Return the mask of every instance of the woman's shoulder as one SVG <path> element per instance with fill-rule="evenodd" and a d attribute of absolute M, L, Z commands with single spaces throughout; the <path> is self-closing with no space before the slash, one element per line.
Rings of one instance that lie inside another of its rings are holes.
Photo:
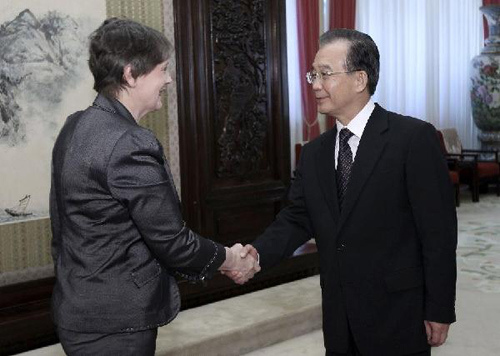
<path fill-rule="evenodd" d="M 116 141 L 116 145 L 120 150 L 125 151 L 131 152 L 143 151 L 147 151 L 151 154 L 155 155 L 157 154 L 161 155 L 163 150 L 163 149 L 159 141 L 153 132 L 150 130 L 141 126 L 135 125 L 137 126 L 131 126 L 124 130 L 120 136 Z"/>

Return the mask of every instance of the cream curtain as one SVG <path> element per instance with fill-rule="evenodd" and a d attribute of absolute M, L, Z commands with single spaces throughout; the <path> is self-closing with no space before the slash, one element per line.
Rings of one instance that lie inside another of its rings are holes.
<path fill-rule="evenodd" d="M 469 61 L 479 53 L 483 45 L 483 29 L 482 16 L 478 8 L 482 5 L 482 0 L 377 0 L 357 0 L 356 28 L 369 34 L 377 43 L 381 56 L 381 67 L 379 84 L 374 99 L 387 109 L 416 117 L 430 122 L 438 128 L 456 127 L 465 147 L 473 148 L 478 146 L 477 129 L 472 121 L 469 96 Z"/>
<path fill-rule="evenodd" d="M 305 78 L 300 78 L 298 50 L 297 19 L 297 13 L 296 0 L 286 0 L 286 16 L 287 38 L 287 55 L 289 110 L 290 142 L 291 162 L 292 173 L 295 168 L 295 144 L 303 141 L 302 124 L 303 112 L 301 96 L 301 80 L 305 80 Z"/>

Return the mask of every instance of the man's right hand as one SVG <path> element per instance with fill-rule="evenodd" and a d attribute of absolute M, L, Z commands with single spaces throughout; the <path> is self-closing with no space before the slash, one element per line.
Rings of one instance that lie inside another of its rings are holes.
<path fill-rule="evenodd" d="M 240 252 L 240 257 L 243 258 L 245 258 L 249 253 L 255 260 L 259 261 L 259 256 L 257 251 L 253 245 L 249 244 L 248 244 L 244 246 Z"/>
<path fill-rule="evenodd" d="M 229 248 L 226 247 L 226 260 L 222 266 L 220 267 L 221 273 L 232 279 L 236 284 L 245 284 L 249 279 L 253 278 L 254 274 L 261 270 L 256 257 L 252 254 L 247 252 L 247 248 L 238 243 Z"/>
<path fill-rule="evenodd" d="M 427 335 L 427 339 L 430 346 L 436 347 L 440 346 L 445 343 L 447 337 L 450 324 L 447 324 L 430 321 L 425 320 L 424 322 Z"/>

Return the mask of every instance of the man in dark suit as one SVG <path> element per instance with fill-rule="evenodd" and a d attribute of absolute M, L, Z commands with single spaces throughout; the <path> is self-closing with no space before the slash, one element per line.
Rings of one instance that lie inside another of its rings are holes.
<path fill-rule="evenodd" d="M 319 112 L 336 117 L 336 127 L 303 147 L 290 195 L 290 205 L 281 211 L 276 220 L 246 251 L 259 257 L 262 268 L 273 266 L 311 238 L 316 239 L 320 262 L 320 283 L 322 288 L 324 341 L 327 355 L 429 355 L 431 346 L 438 346 L 445 342 L 450 322 L 455 322 L 456 246 L 457 240 L 456 217 L 452 189 L 444 159 L 441 153 L 435 129 L 429 123 L 387 111 L 371 100 L 377 86 L 379 67 L 379 53 L 376 45 L 368 35 L 352 30 L 336 29 L 322 35 L 312 70 L 307 77 L 315 93 Z"/>

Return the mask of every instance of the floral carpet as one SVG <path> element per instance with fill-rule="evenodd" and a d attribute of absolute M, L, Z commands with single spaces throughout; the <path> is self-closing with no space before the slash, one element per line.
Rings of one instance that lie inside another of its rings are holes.
<path fill-rule="evenodd" d="M 457 262 L 459 278 L 458 277 L 459 288 L 471 290 L 477 290 L 487 293 L 500 293 L 500 198 L 492 194 L 480 196 L 480 202 L 476 203 L 465 200 L 457 210 L 458 222 L 458 239 Z"/>

